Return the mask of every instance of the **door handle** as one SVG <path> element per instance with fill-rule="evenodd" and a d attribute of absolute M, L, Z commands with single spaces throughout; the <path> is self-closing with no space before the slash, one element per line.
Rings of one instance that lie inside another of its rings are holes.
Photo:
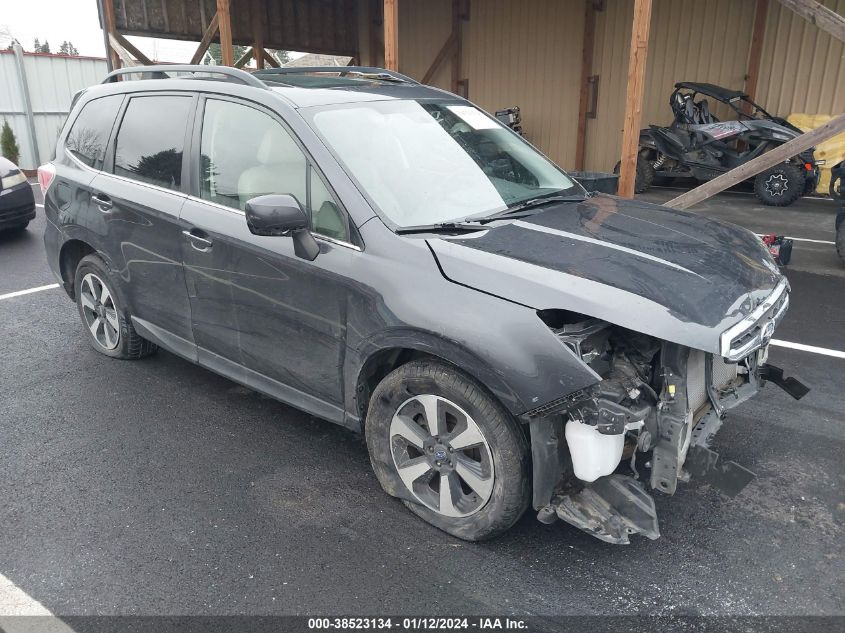
<path fill-rule="evenodd" d="M 208 251 L 212 247 L 213 243 L 211 240 L 196 234 L 188 230 L 183 230 L 182 232 L 184 236 L 188 238 L 193 248 L 202 252 Z"/>
<path fill-rule="evenodd" d="M 91 199 L 99 209 L 103 212 L 107 212 L 111 210 L 113 205 L 112 201 L 107 195 L 100 193 L 92 194 Z"/>

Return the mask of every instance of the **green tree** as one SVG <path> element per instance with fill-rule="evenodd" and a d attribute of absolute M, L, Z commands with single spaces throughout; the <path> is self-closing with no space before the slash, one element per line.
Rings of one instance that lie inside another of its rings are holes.
<path fill-rule="evenodd" d="M 58 52 L 61 54 L 71 56 L 78 56 L 79 53 L 75 46 L 69 41 L 63 41 L 61 44 Z"/>
<path fill-rule="evenodd" d="M 280 65 L 284 65 L 291 61 L 289 51 L 285 50 L 267 50 L 280 64 Z"/>
<path fill-rule="evenodd" d="M 45 40 L 39 52 L 44 53 L 51 53 L 49 42 Z"/>
<path fill-rule="evenodd" d="M 4 118 L 4 123 L 0 132 L 0 153 L 6 158 L 16 165 L 18 164 L 20 156 L 20 150 L 15 137 L 14 133 L 6 120 Z"/>
<path fill-rule="evenodd" d="M 37 37 L 36 39 L 35 37 L 33 47 L 33 52 L 37 53 L 41 52 L 41 46 L 40 41 Z"/>

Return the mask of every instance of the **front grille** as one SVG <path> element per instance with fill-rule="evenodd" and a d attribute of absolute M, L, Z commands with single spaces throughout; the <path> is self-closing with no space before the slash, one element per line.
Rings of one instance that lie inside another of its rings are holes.
<path fill-rule="evenodd" d="M 688 408 L 693 413 L 698 412 L 709 400 L 706 381 L 707 361 L 708 354 L 699 350 L 691 350 L 688 358 L 686 383 L 687 387 Z M 711 383 L 714 389 L 718 393 L 726 389 L 735 381 L 738 374 L 738 364 L 728 362 L 717 356 L 711 355 Z"/>

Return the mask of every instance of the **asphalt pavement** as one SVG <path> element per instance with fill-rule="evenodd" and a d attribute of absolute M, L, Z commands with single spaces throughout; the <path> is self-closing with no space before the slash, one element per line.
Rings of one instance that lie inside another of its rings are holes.
<path fill-rule="evenodd" d="M 654 541 L 636 537 L 630 546 L 609 546 L 563 523 L 543 526 L 529 512 L 509 533 L 491 542 L 468 544 L 430 527 L 379 489 L 361 437 L 260 395 L 163 351 L 139 362 L 112 360 L 94 352 L 85 340 L 75 307 L 59 288 L 0 300 L 0 574 L 56 615 L 125 614 L 657 614 L 845 614 L 845 529 L 845 466 L 845 359 L 776 347 L 769 358 L 814 388 L 800 403 L 770 384 L 758 397 L 733 412 L 717 438 L 715 449 L 757 473 L 757 478 L 734 499 L 693 480 L 670 498 L 656 493 L 662 538 Z M 845 265 L 832 255 L 832 245 L 798 241 L 789 275 L 793 287 L 792 306 L 777 339 L 845 351 Z M 710 201 L 703 211 L 727 216 L 759 232 L 776 232 L 830 241 L 834 204 L 808 201 L 762 218 L 751 199 L 730 193 Z M 54 283 L 43 254 L 42 208 L 26 233 L 0 238 L 0 294 Z"/>

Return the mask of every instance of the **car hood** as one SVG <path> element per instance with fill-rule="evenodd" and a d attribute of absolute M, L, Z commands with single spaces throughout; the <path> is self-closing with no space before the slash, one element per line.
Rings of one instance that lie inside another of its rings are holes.
<path fill-rule="evenodd" d="M 427 240 L 444 276 L 451 281 L 537 309 L 562 309 L 594 317 L 669 341 L 717 353 L 720 333 L 750 313 L 775 287 L 782 277 L 760 239 L 746 229 L 687 212 L 601 194 L 578 203 L 562 203 L 527 218 L 503 222 L 477 233 L 437 238 Z"/>

